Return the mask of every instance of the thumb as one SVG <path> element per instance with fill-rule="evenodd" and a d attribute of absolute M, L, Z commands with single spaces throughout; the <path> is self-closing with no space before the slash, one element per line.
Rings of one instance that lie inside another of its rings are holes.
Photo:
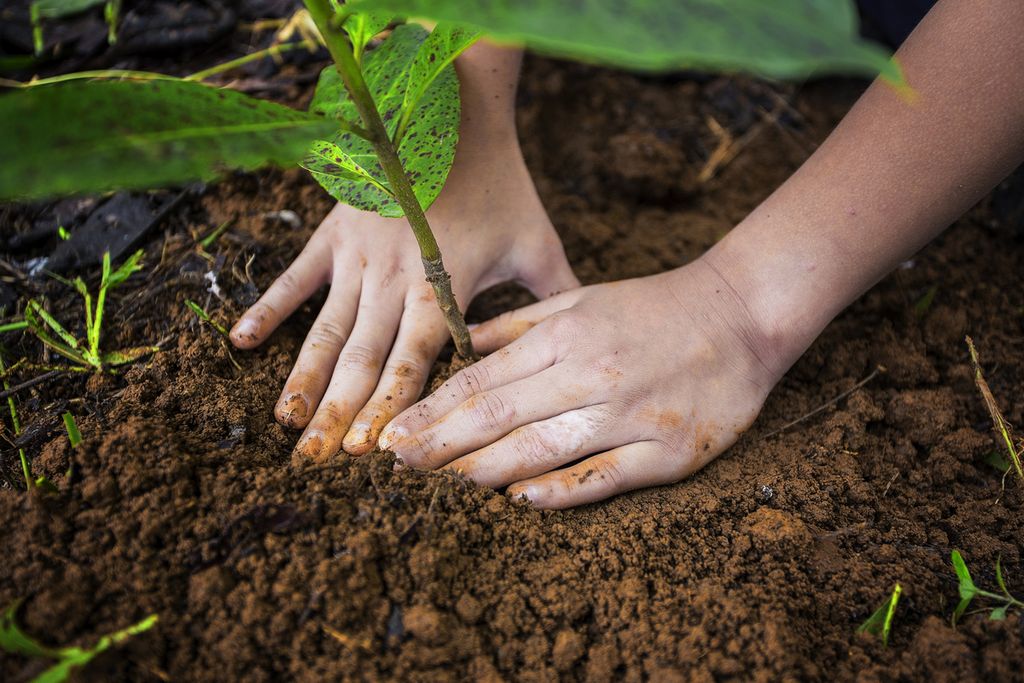
<path fill-rule="evenodd" d="M 554 295 L 580 286 L 580 282 L 573 272 L 567 258 L 561 241 L 553 233 L 550 238 L 544 240 L 539 249 L 528 250 L 525 256 L 521 256 L 520 277 L 518 281 L 539 299 L 546 299 Z"/>

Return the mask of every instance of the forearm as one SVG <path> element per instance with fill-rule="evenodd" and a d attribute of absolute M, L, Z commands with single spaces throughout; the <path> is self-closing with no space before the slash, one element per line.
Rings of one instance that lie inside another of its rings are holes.
<path fill-rule="evenodd" d="M 897 53 L 916 96 L 908 101 L 886 83 L 874 83 L 815 154 L 792 177 L 705 256 L 761 326 L 771 363 L 783 373 L 839 311 L 960 216 L 1024 159 L 1024 43 L 1019 39 L 1024 26 L 1024 4 L 1018 0 L 988 0 L 982 4 L 944 0 L 935 7 Z"/>

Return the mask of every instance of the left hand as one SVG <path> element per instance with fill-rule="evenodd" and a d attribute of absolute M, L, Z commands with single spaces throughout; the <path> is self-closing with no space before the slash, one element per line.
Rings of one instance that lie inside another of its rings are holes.
<path fill-rule="evenodd" d="M 783 373 L 782 353 L 735 291 L 709 263 L 699 260 L 676 271 L 650 277 L 576 289 L 491 320 L 473 330 L 474 343 L 481 352 L 500 350 L 453 376 L 433 394 L 403 412 L 384 429 L 379 445 L 394 452 L 405 466 L 455 470 L 484 486 L 505 487 L 512 496 L 524 495 L 538 508 L 563 508 L 597 501 L 628 490 L 675 482 L 696 471 L 734 443 L 756 417 L 768 393 Z"/>

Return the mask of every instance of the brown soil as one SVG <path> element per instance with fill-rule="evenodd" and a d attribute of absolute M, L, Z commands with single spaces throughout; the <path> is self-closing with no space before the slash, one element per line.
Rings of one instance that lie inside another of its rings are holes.
<path fill-rule="evenodd" d="M 998 623 L 979 615 L 948 625 L 958 593 L 948 554 L 961 548 L 980 586 L 995 587 L 993 565 L 1000 556 L 1012 589 L 1024 595 L 1022 485 L 985 462 L 997 448 L 969 368 L 963 336 L 973 334 L 1007 419 L 1024 426 L 1024 296 L 1019 279 L 1024 246 L 984 203 L 906 268 L 893 274 L 833 323 L 774 391 L 756 425 L 725 456 L 682 484 L 638 493 L 579 510 L 543 514 L 452 476 L 392 469 L 390 456 L 340 457 L 328 466 L 297 470 L 288 456 L 297 435 L 275 424 L 270 412 L 316 306 L 306 308 L 258 352 L 233 354 L 242 369 L 236 371 L 221 340 L 182 305 L 195 298 L 224 322 L 238 314 L 296 253 L 331 203 L 315 183 L 296 172 L 267 172 L 228 179 L 179 212 L 147 246 L 147 269 L 113 298 L 107 343 L 128 345 L 171 339 L 154 359 L 117 377 L 61 379 L 17 395 L 35 468 L 58 483 L 60 495 L 34 498 L 10 488 L 0 491 L 3 567 L 0 571 L 0 605 L 24 596 L 21 619 L 27 630 L 49 644 L 92 643 L 97 636 L 158 613 L 157 627 L 99 658 L 79 676 L 84 680 L 659 680 L 1020 680 L 1024 622 L 1017 613 Z M 653 80 L 536 60 L 526 70 L 520 110 L 525 153 L 580 278 L 593 282 L 653 273 L 692 260 L 729 229 L 805 158 L 856 95 L 857 85 L 828 82 L 783 95 L 793 106 L 768 124 L 751 112 L 778 99 L 764 86 L 736 81 Z M 209 296 L 190 230 L 203 234 L 230 217 L 237 220 L 221 243 L 218 277 L 227 302 Z M 904 589 L 888 647 L 854 631 L 899 581 Z M 699 172 L 719 141 L 707 124 L 710 116 L 746 145 L 711 181 L 701 182 Z M 887 371 L 819 414 L 778 434 L 771 432 L 849 389 L 879 365 Z M 473 308 L 477 319 L 527 300 L 520 291 L 503 287 Z M 37 662 L 0 654 L 0 680 L 22 680 L 40 669 Z M 76 415 L 86 443 L 72 451 L 58 415 L 67 408 Z M 67 320 L 81 310 L 59 287 L 46 290 Z M 296 211 L 304 227 L 296 229 L 262 214 L 283 209 Z M 16 451 L 5 446 L 2 468 L 17 482 Z M 917 313 L 914 304 L 937 286 L 932 306 Z M 25 338 L 14 348 L 38 358 L 38 347 Z"/>

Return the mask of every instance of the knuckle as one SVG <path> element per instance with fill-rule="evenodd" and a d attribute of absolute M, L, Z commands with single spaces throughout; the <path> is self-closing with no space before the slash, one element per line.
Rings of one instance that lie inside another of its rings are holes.
<path fill-rule="evenodd" d="M 468 399 L 480 394 L 490 383 L 490 375 L 485 363 L 479 362 L 464 369 L 454 376 L 451 380 L 460 392 L 463 398 Z"/>
<path fill-rule="evenodd" d="M 513 432 L 511 445 L 514 456 L 527 467 L 544 463 L 549 460 L 549 455 L 556 450 L 544 431 L 532 426 L 528 426 L 517 429 Z"/>
<path fill-rule="evenodd" d="M 355 344 L 346 345 L 339 357 L 338 367 L 343 369 L 361 371 L 374 370 L 380 367 L 381 362 L 379 353 L 376 350 L 366 346 Z"/>
<path fill-rule="evenodd" d="M 576 316 L 563 312 L 558 312 L 549 317 L 546 327 L 550 338 L 557 344 L 566 346 L 571 345 L 579 338 L 581 331 L 581 325 Z"/>
<path fill-rule="evenodd" d="M 477 394 L 469 403 L 467 407 L 469 420 L 477 429 L 490 430 L 505 424 L 514 419 L 516 414 L 515 408 L 512 402 L 493 392 Z"/>
<path fill-rule="evenodd" d="M 340 326 L 332 321 L 326 320 L 321 320 L 315 324 L 310 333 L 312 343 L 332 347 L 339 347 L 345 343 L 347 335 Z"/>
<path fill-rule="evenodd" d="M 295 295 L 301 288 L 300 282 L 297 276 L 293 270 L 290 268 L 281 273 L 275 281 L 272 287 L 287 295 Z"/>
<path fill-rule="evenodd" d="M 434 469 L 439 463 L 435 464 L 433 455 L 437 452 L 435 434 L 429 430 L 417 433 L 408 437 L 408 446 L 403 447 L 401 455 L 406 464 L 415 467 L 426 469 Z"/>
<path fill-rule="evenodd" d="M 331 428 L 336 428 L 340 425 L 348 420 L 348 410 L 343 406 L 333 401 L 329 401 L 324 403 L 318 408 L 314 417 L 314 421 L 316 424 Z"/>

